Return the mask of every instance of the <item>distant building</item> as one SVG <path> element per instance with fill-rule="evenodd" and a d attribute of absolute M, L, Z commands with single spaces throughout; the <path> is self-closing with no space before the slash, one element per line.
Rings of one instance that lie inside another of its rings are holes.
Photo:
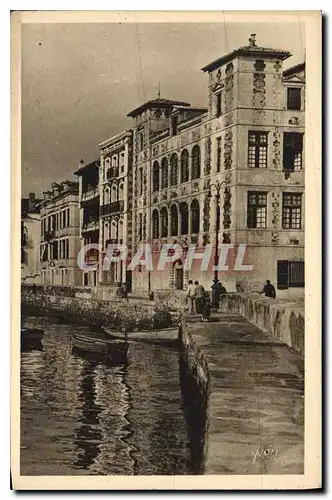
<path fill-rule="evenodd" d="M 98 245 L 100 228 L 99 213 L 100 196 L 99 191 L 99 163 L 94 161 L 86 165 L 82 159 L 77 170 L 74 174 L 79 177 L 79 182 L 80 232 L 81 248 L 86 245 L 91 244 Z M 98 271 L 96 270 L 82 272 L 82 285 L 96 286 L 98 282 Z M 97 248 L 91 248 L 86 254 L 85 263 L 93 267 L 98 265 L 99 256 L 99 252 Z"/>
<path fill-rule="evenodd" d="M 123 245 L 130 254 L 131 248 L 132 226 L 132 131 L 125 130 L 119 134 L 108 139 L 99 144 L 100 154 L 99 184 L 100 188 L 100 242 L 101 248 L 99 281 L 101 285 L 121 283 L 126 283 L 127 290 L 131 292 L 132 284 L 131 272 L 127 270 L 127 259 L 116 262 L 110 262 L 109 268 L 104 270 L 103 266 L 108 245 L 113 244 Z"/>
<path fill-rule="evenodd" d="M 60 183 L 53 182 L 51 191 L 44 192 L 44 197 L 40 205 L 41 227 L 40 259 L 41 263 L 41 280 L 42 284 L 55 285 L 82 285 L 82 272 L 77 263 L 77 257 L 80 249 L 79 204 L 79 189 L 78 182 L 64 181 Z"/>
<path fill-rule="evenodd" d="M 251 35 L 248 45 L 239 48 L 206 65 L 203 70 L 208 76 L 208 109 L 192 108 L 189 103 L 158 98 L 145 103 L 128 114 L 133 120 L 133 251 L 142 243 L 152 243 L 154 271 L 147 271 L 143 265 L 133 272 L 133 290 L 139 294 L 159 289 L 185 289 L 188 278 L 197 279 L 208 289 L 212 283 L 213 271 L 200 271 L 201 261 L 196 260 L 190 271 L 184 271 L 184 259 L 190 245 L 197 245 L 197 251 L 202 253 L 208 244 L 215 244 L 217 234 L 219 244 L 247 244 L 243 263 L 253 265 L 253 271 L 233 271 L 235 254 L 230 250 L 228 262 L 230 266 L 229 271 L 219 271 L 219 277 L 229 291 L 234 291 L 237 283 L 241 283 L 245 290 L 261 288 L 267 278 L 281 289 L 298 289 L 304 287 L 304 164 L 305 64 L 300 64 L 283 72 L 283 61 L 292 55 L 287 51 L 256 46 L 255 35 Z M 164 271 L 155 271 L 162 243 L 177 243 L 182 247 L 184 257 L 168 265 Z M 218 199 L 215 185 L 222 182 Z"/>
<path fill-rule="evenodd" d="M 39 204 L 42 200 L 36 198 L 35 193 L 29 193 L 29 197 L 21 199 L 21 279 L 25 282 L 40 283 L 40 261 L 39 256 L 40 234 L 40 211 Z"/>

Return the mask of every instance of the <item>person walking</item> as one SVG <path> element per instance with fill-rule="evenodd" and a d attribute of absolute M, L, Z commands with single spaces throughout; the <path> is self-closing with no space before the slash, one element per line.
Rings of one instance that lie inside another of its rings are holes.
<path fill-rule="evenodd" d="M 266 283 L 263 288 L 263 291 L 259 292 L 262 294 L 264 293 L 266 297 L 272 298 L 276 298 L 276 294 L 275 287 L 272 285 L 270 280 L 266 280 Z"/>
<path fill-rule="evenodd" d="M 211 314 L 211 305 L 210 296 L 208 292 L 205 292 L 202 301 L 203 305 L 202 316 L 202 321 L 204 322 L 208 322 Z"/>
<path fill-rule="evenodd" d="M 202 314 L 203 310 L 203 301 L 205 289 L 204 288 L 199 282 L 200 281 L 195 281 L 196 291 L 196 300 L 195 298 L 196 312 L 198 314 Z"/>
<path fill-rule="evenodd" d="M 196 286 L 191 279 L 188 282 L 187 296 L 189 313 L 191 314 L 195 314 L 196 312 L 196 306 L 195 302 L 196 296 Z"/>

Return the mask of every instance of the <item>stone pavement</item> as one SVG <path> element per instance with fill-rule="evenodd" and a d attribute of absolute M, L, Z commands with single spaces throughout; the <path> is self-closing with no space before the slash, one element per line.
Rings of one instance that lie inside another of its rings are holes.
<path fill-rule="evenodd" d="M 219 316 L 219 322 L 204 323 L 193 317 L 189 319 L 188 329 L 207 360 L 210 374 L 211 388 L 208 411 L 209 421 L 205 474 L 303 474 L 304 470 L 304 362 L 300 355 L 284 344 L 270 337 L 240 316 Z"/>

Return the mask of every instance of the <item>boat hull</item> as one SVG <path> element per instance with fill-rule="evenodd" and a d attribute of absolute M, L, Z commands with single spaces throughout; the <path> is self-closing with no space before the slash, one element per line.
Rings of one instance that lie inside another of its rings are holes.
<path fill-rule="evenodd" d="M 99 339 L 72 334 L 72 347 L 73 351 L 78 353 L 81 352 L 95 356 L 99 356 L 105 358 L 111 362 L 123 362 L 126 360 L 128 348 L 128 344 L 121 340 Z"/>
<path fill-rule="evenodd" d="M 134 332 L 128 332 L 126 333 L 118 330 L 114 330 L 110 328 L 103 327 L 104 332 L 111 338 L 117 339 L 125 341 L 142 342 L 162 345 L 167 346 L 176 346 L 179 340 L 179 335 L 178 328 L 169 328 L 157 330 L 142 331 Z"/>
<path fill-rule="evenodd" d="M 42 340 L 44 333 L 44 331 L 39 329 L 31 328 L 21 328 L 21 350 L 23 351 L 32 350 L 35 348 L 38 350 L 42 350 L 43 346 L 42 344 Z"/>

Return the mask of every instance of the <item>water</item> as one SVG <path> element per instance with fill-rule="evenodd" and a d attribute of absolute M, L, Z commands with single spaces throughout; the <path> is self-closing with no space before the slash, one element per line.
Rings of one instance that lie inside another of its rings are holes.
<path fill-rule="evenodd" d="M 189 431 L 184 414 L 180 383 L 180 363 L 179 354 L 175 349 L 136 343 L 129 346 L 127 365 L 112 367 L 71 353 L 70 334 L 74 331 L 84 332 L 86 328 L 52 322 L 49 318 L 26 318 L 26 325 L 46 329 L 41 348 L 21 353 L 21 475 L 86 475 L 189 474 L 197 473 L 199 467 L 197 455 L 189 438 L 193 431 Z"/>

